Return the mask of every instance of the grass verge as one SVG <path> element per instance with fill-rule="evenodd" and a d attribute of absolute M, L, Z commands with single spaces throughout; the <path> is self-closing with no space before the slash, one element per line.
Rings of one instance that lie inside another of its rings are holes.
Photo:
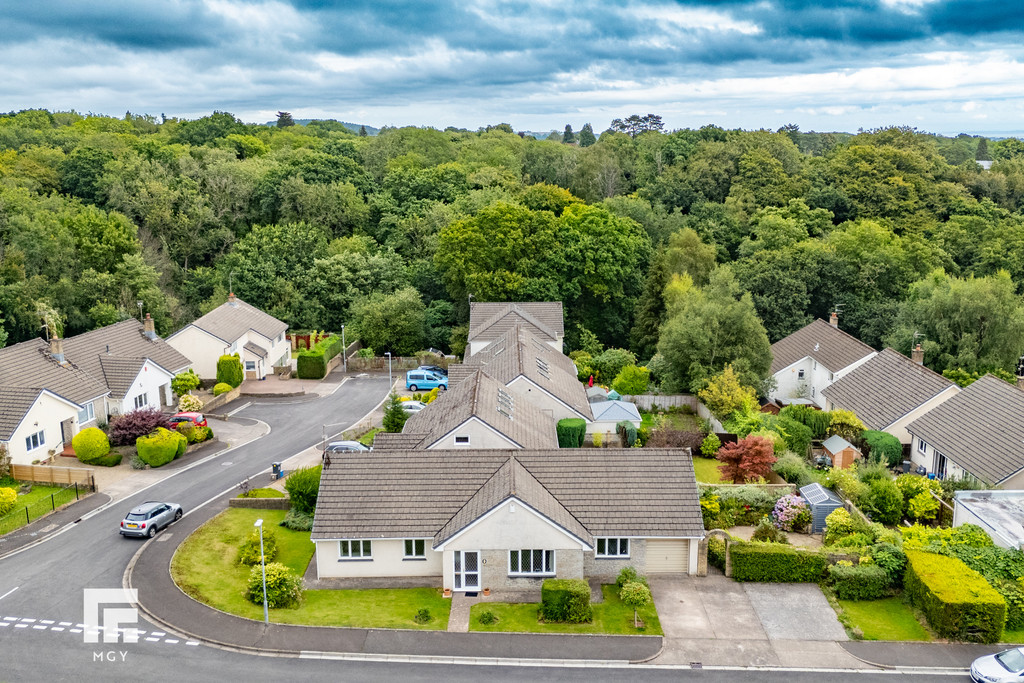
<path fill-rule="evenodd" d="M 541 622 L 538 615 L 540 608 L 540 603 L 508 603 L 484 602 L 472 606 L 470 616 L 470 631 L 549 633 L 636 635 L 663 635 L 655 606 L 652 602 L 637 613 L 643 626 L 639 630 L 633 626 L 633 610 L 620 601 L 614 584 L 602 585 L 604 603 L 593 603 L 593 621 L 583 624 L 549 623 Z M 489 611 L 497 617 L 496 623 L 485 625 L 480 622 L 479 615 Z"/>
<path fill-rule="evenodd" d="M 286 497 L 283 492 L 272 488 L 257 488 L 255 489 L 250 489 L 247 493 L 238 495 L 237 498 L 282 498 Z"/>
<path fill-rule="evenodd" d="M 302 576 L 315 551 L 309 532 L 296 532 L 276 525 L 284 518 L 286 511 L 232 508 L 223 512 L 192 534 L 180 547 L 173 558 L 171 568 L 172 577 L 182 590 L 199 601 L 229 613 L 256 620 L 262 619 L 262 606 L 251 603 L 243 596 L 250 568 L 235 564 L 238 548 L 252 530 L 255 519 L 262 518 L 267 527 L 275 530 L 278 554 L 275 559 Z M 419 588 L 415 589 L 332 590 L 306 590 L 302 604 L 296 609 L 270 609 L 270 621 L 292 624 L 376 628 L 447 629 L 450 601 L 442 597 L 440 589 Z M 425 624 L 417 624 L 412 618 L 424 607 L 430 611 L 432 620 Z"/>
<path fill-rule="evenodd" d="M 1012 631 L 1008 630 L 1005 631 L 1001 642 L 1015 644 L 1024 644 L 1024 629 Z"/>
<path fill-rule="evenodd" d="M 842 610 L 841 620 L 851 629 L 860 633 L 865 640 L 909 641 L 929 641 L 933 639 L 917 618 L 913 609 L 897 597 L 876 600 L 860 601 L 837 600 L 838 604 Z"/>
<path fill-rule="evenodd" d="M 720 463 L 716 459 L 694 456 L 693 463 L 697 482 L 714 484 L 721 483 L 728 483 L 722 476 L 719 467 Z"/>

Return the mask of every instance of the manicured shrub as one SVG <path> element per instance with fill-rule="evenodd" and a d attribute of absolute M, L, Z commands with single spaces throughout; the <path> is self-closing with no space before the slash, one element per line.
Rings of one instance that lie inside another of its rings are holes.
<path fill-rule="evenodd" d="M 890 583 L 886 570 L 875 564 L 865 564 L 851 565 L 847 563 L 840 563 L 828 567 L 828 579 L 837 597 L 844 600 L 871 600 L 883 597 L 887 594 Z"/>
<path fill-rule="evenodd" d="M 272 608 L 283 608 L 296 607 L 301 602 L 303 593 L 303 583 L 302 578 L 296 575 L 290 568 L 283 564 L 274 562 L 265 565 L 267 602 L 268 606 Z M 257 563 L 251 569 L 248 581 L 246 595 L 247 599 L 256 604 L 263 604 L 263 574 L 261 565 Z"/>
<path fill-rule="evenodd" d="M 645 367 L 633 365 L 629 365 L 622 368 L 612 383 L 612 388 L 621 395 L 633 395 L 644 394 L 648 391 L 649 385 L 650 371 Z"/>
<path fill-rule="evenodd" d="M 498 620 L 494 613 L 488 610 L 483 612 L 479 614 L 478 619 L 479 623 L 483 625 L 490 625 L 496 623 Z"/>
<path fill-rule="evenodd" d="M 721 442 L 716 433 L 710 433 L 701 441 L 700 452 L 704 457 L 713 458 L 721 446 Z"/>
<path fill-rule="evenodd" d="M 203 401 L 199 397 L 189 394 L 185 394 L 179 398 L 178 407 L 178 412 L 198 412 L 202 410 L 204 405 Z"/>
<path fill-rule="evenodd" d="M 811 510 L 802 497 L 796 494 L 791 494 L 782 497 L 776 503 L 771 515 L 777 528 L 786 531 L 802 532 L 808 528 L 812 520 Z"/>
<path fill-rule="evenodd" d="M 620 591 L 620 600 L 627 606 L 633 608 L 634 612 L 634 627 L 638 627 L 637 618 L 637 610 L 642 607 L 652 602 L 652 597 L 650 589 L 646 583 L 638 581 L 634 581 L 625 584 Z"/>
<path fill-rule="evenodd" d="M 322 467 L 318 464 L 317 466 L 300 469 L 289 475 L 285 482 L 285 488 L 289 495 L 292 508 L 307 515 L 313 515 L 315 511 Z"/>
<path fill-rule="evenodd" d="M 163 427 L 158 427 L 155 433 L 139 437 L 136 441 L 136 445 L 139 458 L 151 467 L 159 467 L 170 462 L 177 456 L 180 444 L 185 444 L 185 438 L 177 432 L 169 430 Z"/>
<path fill-rule="evenodd" d="M 786 452 L 780 456 L 771 469 L 787 482 L 802 487 L 817 481 L 815 472 L 805 458 L 791 452 Z"/>
<path fill-rule="evenodd" d="M 314 519 L 313 515 L 298 511 L 294 508 L 289 509 L 280 525 L 295 531 L 311 531 Z"/>
<path fill-rule="evenodd" d="M 971 524 L 965 524 L 952 528 L 944 528 L 928 527 L 917 524 L 910 527 L 903 527 L 899 530 L 903 538 L 903 545 L 905 549 L 919 549 L 933 546 L 938 549 L 960 546 L 972 548 L 984 548 L 993 546 L 993 541 L 981 527 Z"/>
<path fill-rule="evenodd" d="M 113 417 L 110 422 L 108 430 L 109 443 L 113 446 L 133 445 L 139 437 L 149 434 L 160 427 L 167 428 L 171 427 L 165 415 L 155 408 L 144 408 Z"/>
<path fill-rule="evenodd" d="M 637 429 L 635 425 L 627 420 L 624 420 L 617 423 L 616 430 L 619 435 L 623 447 L 633 447 L 637 439 Z"/>
<path fill-rule="evenodd" d="M 584 623 L 592 620 L 592 608 L 590 604 L 590 589 L 588 583 L 581 579 L 547 579 L 542 583 L 541 600 L 541 610 L 545 621 L 552 622 Z"/>
<path fill-rule="evenodd" d="M 17 492 L 14 488 L 2 487 L 0 490 L 0 517 L 1 517 L 11 512 L 17 504 Z"/>
<path fill-rule="evenodd" d="M 708 561 L 709 565 L 713 566 L 723 571 L 725 570 L 726 550 L 726 541 L 718 536 L 712 536 L 708 538 L 707 550 L 708 552 Z"/>
<path fill-rule="evenodd" d="M 243 565 L 257 565 L 261 562 L 260 539 L 260 529 L 253 529 L 239 549 L 235 563 Z M 270 562 L 276 558 L 277 550 L 276 533 L 273 528 L 263 528 L 263 553 L 266 563 Z"/>
<path fill-rule="evenodd" d="M 846 537 L 856 534 L 861 534 L 866 538 L 871 538 L 871 531 L 870 526 L 858 517 L 853 516 L 843 508 L 838 508 L 826 517 L 826 527 L 823 538 L 824 545 L 835 545 Z"/>
<path fill-rule="evenodd" d="M 875 521 L 891 526 L 899 523 L 902 517 L 904 503 L 902 494 L 893 480 L 889 479 L 881 479 L 871 482 L 868 493 L 862 502 L 861 508 Z"/>
<path fill-rule="evenodd" d="M 830 435 L 837 435 L 851 442 L 858 438 L 866 428 L 862 422 L 852 411 L 844 410 L 834 410 L 829 413 L 830 418 L 829 425 L 827 432 Z"/>
<path fill-rule="evenodd" d="M 777 582 L 818 582 L 823 577 L 827 560 L 821 552 L 796 549 L 792 546 L 774 543 L 735 542 L 730 545 L 732 568 L 732 578 L 738 581 Z"/>
<path fill-rule="evenodd" d="M 981 575 L 956 558 L 915 550 L 907 551 L 908 564 L 904 580 L 905 592 L 911 603 L 923 611 L 931 627 L 942 637 L 958 640 L 988 643 L 1000 642 L 1006 618 L 1006 602 L 985 580 Z"/>
<path fill-rule="evenodd" d="M 326 359 L 323 353 L 319 351 L 303 351 L 298 354 L 296 364 L 296 374 L 299 379 L 322 379 L 326 374 Z"/>
<path fill-rule="evenodd" d="M 94 464 L 96 460 L 104 457 L 110 452 L 110 443 L 106 434 L 101 430 L 95 427 L 91 427 L 79 431 L 72 439 L 72 446 L 79 461 L 85 464 Z"/>
<path fill-rule="evenodd" d="M 932 496 L 930 492 L 923 492 L 911 498 L 907 507 L 907 515 L 910 519 L 919 520 L 930 520 L 935 518 L 940 506 L 940 502 Z"/>
<path fill-rule="evenodd" d="M 789 542 L 786 534 L 780 530 L 772 520 L 767 517 L 763 517 L 758 523 L 753 532 L 751 538 L 752 541 L 761 542 L 786 544 Z"/>
<path fill-rule="evenodd" d="M 244 372 L 239 355 L 237 353 L 232 355 L 223 355 L 218 359 L 217 366 L 217 383 L 225 383 L 234 388 L 240 386 L 244 378 Z"/>
<path fill-rule="evenodd" d="M 583 446 L 584 441 L 586 434 L 586 422 L 581 418 L 565 418 L 558 421 L 556 428 L 556 432 L 560 448 L 579 448 Z"/>
<path fill-rule="evenodd" d="M 626 566 L 621 569 L 616 580 L 616 587 L 620 590 L 626 583 L 638 580 L 638 572 L 633 566 Z"/>
<path fill-rule="evenodd" d="M 177 432 L 175 432 L 179 438 L 177 440 L 177 446 L 174 458 L 180 457 L 184 455 L 187 449 L 188 443 L 187 438 L 183 435 Z"/>
<path fill-rule="evenodd" d="M 213 438 L 213 430 L 208 426 L 206 427 L 197 427 L 194 431 L 194 437 L 197 443 L 201 443 L 209 440 Z"/>
<path fill-rule="evenodd" d="M 867 430 L 862 433 L 861 437 L 868 449 L 867 454 L 871 461 L 884 463 L 889 467 L 894 467 L 901 464 L 903 457 L 903 447 L 899 440 L 894 436 L 886 432 Z"/>
<path fill-rule="evenodd" d="M 428 608 L 422 608 L 417 611 L 413 618 L 413 621 L 418 624 L 425 624 L 430 622 L 433 618 Z"/>
<path fill-rule="evenodd" d="M 89 464 L 96 466 L 111 467 L 117 466 L 121 464 L 123 458 L 122 454 L 115 450 L 111 450 L 108 454 L 96 459 Z"/>
<path fill-rule="evenodd" d="M 1002 595 L 1007 604 L 1007 619 L 1006 628 L 1016 630 L 1024 628 L 1024 552 L 1018 549 L 1004 548 L 992 545 L 969 545 L 965 543 L 956 543 L 941 548 L 941 552 L 960 559 L 969 567 L 983 576 L 996 591 Z M 957 531 L 975 525 L 964 525 L 953 530 Z M 974 527 L 978 532 L 983 533 L 980 528 Z"/>
<path fill-rule="evenodd" d="M 906 563 L 906 555 L 902 549 L 891 543 L 878 543 L 870 548 L 869 553 L 875 565 L 882 568 L 886 573 L 889 586 L 894 587 L 902 586 Z"/>
<path fill-rule="evenodd" d="M 181 422 L 175 425 L 175 430 L 184 436 L 188 443 L 195 443 L 197 439 L 197 433 L 198 429 L 194 423 L 190 422 Z"/>
<path fill-rule="evenodd" d="M 229 392 L 235 389 L 230 384 L 222 382 L 218 382 L 213 388 L 213 394 L 215 397 Z"/>
<path fill-rule="evenodd" d="M 173 393 L 178 396 L 183 396 L 194 390 L 200 386 L 201 382 L 199 377 L 191 368 L 174 376 L 171 381 L 171 388 Z"/>
<path fill-rule="evenodd" d="M 807 426 L 795 420 L 780 417 L 777 421 L 777 430 L 781 430 L 785 443 L 786 449 L 798 454 L 805 455 L 809 453 L 811 444 L 813 437 L 811 429 Z"/>
<path fill-rule="evenodd" d="M 791 405 L 784 408 L 780 411 L 779 416 L 783 418 L 787 418 L 795 420 L 807 426 L 811 429 L 813 438 L 822 440 L 825 436 L 831 421 L 831 414 L 806 405 Z"/>

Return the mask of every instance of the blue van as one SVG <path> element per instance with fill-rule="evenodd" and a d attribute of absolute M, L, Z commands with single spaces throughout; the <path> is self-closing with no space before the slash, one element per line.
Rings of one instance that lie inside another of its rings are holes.
<path fill-rule="evenodd" d="M 442 390 L 447 390 L 448 386 L 448 378 L 430 371 L 421 370 L 417 369 L 406 372 L 406 388 L 411 391 L 428 390 L 438 387 Z"/>

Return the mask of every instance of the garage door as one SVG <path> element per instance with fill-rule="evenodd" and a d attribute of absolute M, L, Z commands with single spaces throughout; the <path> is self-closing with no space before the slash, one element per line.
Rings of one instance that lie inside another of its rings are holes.
<path fill-rule="evenodd" d="M 649 539 L 646 543 L 646 570 L 648 574 L 659 573 L 688 573 L 689 541 L 685 539 Z"/>

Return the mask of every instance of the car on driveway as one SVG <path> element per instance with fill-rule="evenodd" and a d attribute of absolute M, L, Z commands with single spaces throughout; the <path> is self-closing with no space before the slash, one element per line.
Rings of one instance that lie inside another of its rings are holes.
<path fill-rule="evenodd" d="M 335 441 L 327 444 L 324 452 L 331 453 L 366 451 L 372 450 L 371 448 L 357 441 Z"/>
<path fill-rule="evenodd" d="M 972 664 L 970 671 L 971 679 L 977 683 L 1000 683 L 1013 681 L 1018 682 L 1024 681 L 1024 646 L 977 658 Z"/>
<path fill-rule="evenodd" d="M 408 413 L 415 413 L 421 411 L 427 405 L 419 401 L 402 401 L 402 408 Z"/>
<path fill-rule="evenodd" d="M 432 365 L 421 365 L 416 369 L 429 372 L 446 377 L 448 376 L 448 371 L 440 366 Z"/>
<path fill-rule="evenodd" d="M 412 370 L 407 372 L 406 388 L 411 391 L 427 390 L 431 390 L 438 387 L 442 390 L 447 390 L 448 380 L 446 376 L 429 371 L 421 370 Z"/>
<path fill-rule="evenodd" d="M 208 424 L 204 414 L 197 412 L 180 412 L 170 417 L 169 422 L 174 426 L 183 422 L 190 422 L 197 427 L 206 427 Z"/>
<path fill-rule="evenodd" d="M 152 537 L 160 530 L 181 519 L 183 513 L 180 504 L 148 501 L 132 509 L 120 524 L 119 533 L 124 536 Z"/>

